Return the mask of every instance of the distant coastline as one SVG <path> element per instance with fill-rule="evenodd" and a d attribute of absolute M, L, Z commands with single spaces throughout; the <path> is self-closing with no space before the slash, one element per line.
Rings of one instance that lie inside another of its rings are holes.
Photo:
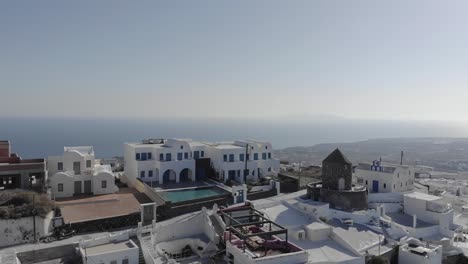
<path fill-rule="evenodd" d="M 312 146 L 323 143 L 332 142 L 340 142 L 349 143 L 377 138 L 426 137 L 468 137 L 468 129 L 462 125 L 447 123 L 443 123 L 396 121 L 356 121 L 344 119 L 319 120 L 309 119 L 300 120 L 286 119 L 277 120 L 249 119 L 168 119 L 142 120 L 92 119 L 26 118 L 0 118 L 0 139 L 11 140 L 13 151 L 20 153 L 25 158 L 45 157 L 61 153 L 64 146 L 93 145 L 101 157 L 122 156 L 122 147 L 124 142 L 131 142 L 138 141 L 144 138 L 165 137 L 191 138 L 204 141 L 219 141 L 245 138 L 260 139 L 272 142 L 274 148 L 278 150 L 294 146 Z"/>

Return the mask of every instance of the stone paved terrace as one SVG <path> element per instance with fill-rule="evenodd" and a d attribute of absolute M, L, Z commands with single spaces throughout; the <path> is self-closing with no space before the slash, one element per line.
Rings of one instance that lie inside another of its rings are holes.
<path fill-rule="evenodd" d="M 75 223 L 89 221 L 99 219 L 128 215 L 140 212 L 140 204 L 151 202 L 151 200 L 134 189 L 130 188 L 124 188 L 119 190 L 117 193 L 97 196 L 84 196 L 62 199 L 57 199 L 57 204 L 60 207 L 65 223 Z"/>

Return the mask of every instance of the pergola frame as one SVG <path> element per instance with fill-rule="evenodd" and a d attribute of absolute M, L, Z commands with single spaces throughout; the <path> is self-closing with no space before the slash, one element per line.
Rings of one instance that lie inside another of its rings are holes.
<path fill-rule="evenodd" d="M 265 217 L 263 213 L 253 208 L 247 208 L 243 207 L 245 208 L 232 209 L 227 212 L 220 211 L 221 215 L 222 215 L 230 220 L 228 228 L 229 230 L 229 242 L 233 241 L 232 240 L 232 233 L 239 237 L 243 242 L 243 250 L 245 253 L 246 245 L 246 240 L 252 237 L 261 236 L 268 236 L 284 234 L 286 239 L 285 238 L 285 243 L 288 244 L 288 230 L 282 226 L 272 221 Z M 259 225 L 264 224 L 269 224 L 269 231 L 262 232 L 250 234 L 244 234 L 241 228 L 246 226 Z M 260 221 L 244 223 L 239 222 L 237 219 L 242 218 L 252 218 L 254 217 L 258 217 Z M 245 216 L 239 216 L 234 218 L 231 213 L 234 212 L 245 211 L 249 210 L 249 215 Z M 264 246 L 265 250 L 265 256 L 267 253 L 267 248 L 268 247 Z M 280 230 L 272 230 L 272 226 L 277 228 Z"/>

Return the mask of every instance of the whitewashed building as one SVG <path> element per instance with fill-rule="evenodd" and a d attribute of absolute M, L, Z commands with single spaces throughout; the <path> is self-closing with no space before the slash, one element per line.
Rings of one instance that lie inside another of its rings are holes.
<path fill-rule="evenodd" d="M 79 244 L 79 251 L 82 257 L 83 264 L 139 264 L 139 248 L 129 237 L 128 233 L 124 232 L 123 233 L 94 239 L 81 241 Z"/>
<path fill-rule="evenodd" d="M 271 143 L 251 140 L 211 143 L 193 141 L 189 139 L 170 139 L 150 139 L 137 143 L 124 143 L 125 174 L 130 182 L 139 179 L 146 182 L 156 182 L 161 183 L 203 180 L 208 174 L 209 170 L 213 170 L 223 181 L 234 180 L 243 183 L 247 180 L 256 181 L 261 177 L 275 175 L 279 172 L 279 160 L 272 158 L 272 148 Z"/>
<path fill-rule="evenodd" d="M 364 163 L 360 163 L 354 170 L 353 176 L 358 184 L 366 186 L 370 193 L 406 192 L 414 189 L 414 181 L 415 175 L 414 168 L 410 166 L 390 164 L 381 164 L 380 160 L 375 160 L 372 164 Z"/>
<path fill-rule="evenodd" d="M 49 175 L 49 184 L 54 198 L 72 197 L 73 195 L 86 194 L 107 194 L 116 192 L 118 189 L 115 184 L 114 176 L 109 165 L 101 165 L 96 161 L 93 147 L 89 146 L 81 146 L 79 147 L 64 147 L 64 152 L 62 156 L 49 156 L 47 162 L 47 167 Z"/>
<path fill-rule="evenodd" d="M 413 238 L 405 238 L 400 241 L 403 244 L 399 247 L 398 256 L 398 264 L 413 264 L 417 263 L 426 264 L 438 264 L 442 263 L 442 252 L 443 254 L 442 246 L 429 243 L 430 242 L 423 242 L 417 239 Z"/>
<path fill-rule="evenodd" d="M 426 230 L 423 229 L 415 230 L 420 232 L 417 237 L 428 237 L 435 234 L 440 234 L 448 237 L 452 237 L 454 232 L 457 227 L 454 223 L 454 211 L 451 204 L 447 202 L 444 198 L 422 193 L 414 192 L 412 193 L 404 194 L 403 197 L 404 213 L 413 217 L 413 227 L 416 228 L 416 224 L 418 219 L 426 223 L 434 225 L 434 229 L 429 228 Z"/>

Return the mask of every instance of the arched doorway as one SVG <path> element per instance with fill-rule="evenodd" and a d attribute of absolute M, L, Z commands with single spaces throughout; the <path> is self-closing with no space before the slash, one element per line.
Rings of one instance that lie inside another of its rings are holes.
<path fill-rule="evenodd" d="M 264 171 L 262 168 L 258 168 L 258 178 L 260 178 L 265 176 Z"/>
<path fill-rule="evenodd" d="M 192 181 L 193 179 L 193 174 L 191 169 L 187 168 L 186 168 L 181 171 L 179 177 L 180 175 L 180 182 L 187 181 Z"/>
<path fill-rule="evenodd" d="M 169 169 L 165 171 L 163 175 L 163 183 L 174 182 L 176 182 L 176 172 L 174 170 L 170 169 Z"/>

